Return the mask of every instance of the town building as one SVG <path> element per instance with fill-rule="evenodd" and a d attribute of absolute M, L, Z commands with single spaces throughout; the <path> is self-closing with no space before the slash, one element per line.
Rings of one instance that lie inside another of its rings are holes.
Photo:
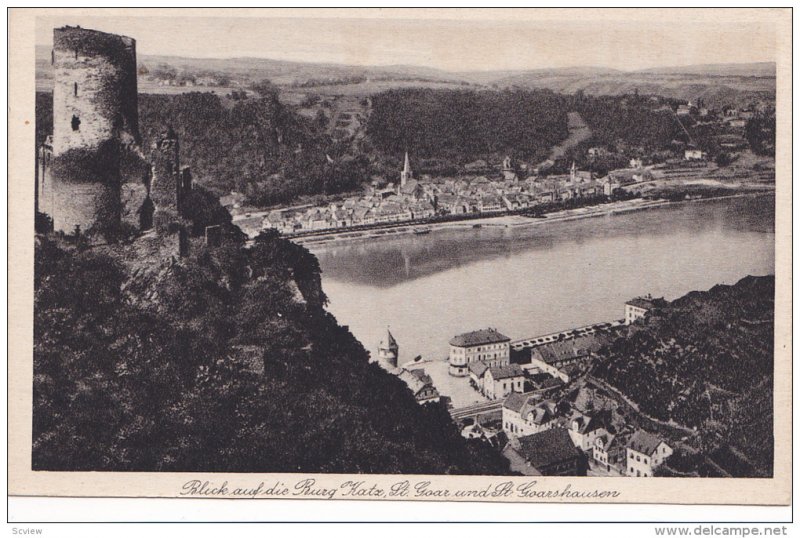
<path fill-rule="evenodd" d="M 510 363 L 510 338 L 492 328 L 487 328 L 458 335 L 450 340 L 449 367 L 449 374 L 455 376 L 467 376 L 469 372 L 469 364 L 478 361 L 483 361 L 488 366 L 502 366 Z"/>
<path fill-rule="evenodd" d="M 705 152 L 701 151 L 700 149 L 694 148 L 689 148 L 684 151 L 684 160 L 690 161 L 695 160 L 704 160 L 706 156 Z"/>
<path fill-rule="evenodd" d="M 246 198 L 244 194 L 235 191 L 231 191 L 230 193 L 219 198 L 220 204 L 226 209 L 230 211 L 234 209 L 238 209 L 244 202 Z"/>
<path fill-rule="evenodd" d="M 519 364 L 507 364 L 502 366 L 491 366 L 485 371 L 481 385 L 483 394 L 490 399 L 499 399 L 504 398 L 513 392 L 523 392 L 525 378 L 524 373 Z"/>
<path fill-rule="evenodd" d="M 524 387 L 525 377 L 524 372 L 520 366 L 516 364 L 507 364 L 503 366 L 490 366 L 484 361 L 476 361 L 469 364 L 468 369 L 469 369 L 470 381 L 473 387 L 489 399 L 499 399 L 504 397 L 513 392 L 522 392 Z"/>
<path fill-rule="evenodd" d="M 512 160 L 510 156 L 506 156 L 503 161 L 502 168 L 502 173 L 505 180 L 510 180 L 517 181 L 517 175 L 515 170 L 513 166 Z"/>
<path fill-rule="evenodd" d="M 410 370 L 402 369 L 397 375 L 402 381 L 404 381 L 413 394 L 419 404 L 438 402 L 440 398 L 440 394 L 433 384 L 432 378 L 422 369 L 416 369 Z"/>
<path fill-rule="evenodd" d="M 649 296 L 639 297 L 632 299 L 625 303 L 625 324 L 629 325 L 639 319 L 645 318 L 643 317 L 658 304 L 658 300 Z"/>
<path fill-rule="evenodd" d="M 605 342 L 605 336 L 594 334 L 589 334 L 558 340 L 540 345 L 531 350 L 531 364 L 536 365 L 541 373 L 548 373 L 565 381 L 562 370 L 567 367 L 591 358 Z"/>
<path fill-rule="evenodd" d="M 538 394 L 532 393 L 521 393 L 513 392 L 505 399 L 502 409 L 502 421 L 503 429 L 507 435 L 522 436 L 531 435 L 551 428 L 558 424 L 556 409 L 556 403 L 552 400 L 540 400 Z"/>
<path fill-rule="evenodd" d="M 649 477 L 653 476 L 654 470 L 659 466 L 673 453 L 673 449 L 658 436 L 642 430 L 638 430 L 631 436 L 626 447 L 627 458 L 626 469 L 627 476 L 645 477 Z"/>
<path fill-rule="evenodd" d="M 576 447 L 585 452 L 592 451 L 594 445 L 597 438 L 606 433 L 608 433 L 609 429 L 614 429 L 611 423 L 611 410 L 604 410 L 591 415 L 587 415 L 580 412 L 574 412 L 569 421 L 568 428 L 569 435 Z"/>
<path fill-rule="evenodd" d="M 626 456 L 626 448 L 623 440 L 623 436 L 611 433 L 607 431 L 603 430 L 595 438 L 591 454 L 594 461 L 600 466 L 607 471 L 614 470 L 623 474 L 625 473 Z"/>
<path fill-rule="evenodd" d="M 585 457 L 573 444 L 567 431 L 562 428 L 552 428 L 532 435 L 511 438 L 503 451 L 503 455 L 509 460 L 511 470 L 530 476 L 586 476 L 586 470 Z"/>

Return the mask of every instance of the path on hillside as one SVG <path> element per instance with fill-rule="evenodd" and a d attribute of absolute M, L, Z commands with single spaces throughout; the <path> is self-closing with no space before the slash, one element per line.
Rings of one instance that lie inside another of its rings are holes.
<path fill-rule="evenodd" d="M 568 113 L 568 137 L 560 144 L 552 148 L 549 159 L 554 161 L 564 156 L 567 150 L 575 146 L 581 142 L 587 139 L 592 135 L 592 131 L 585 122 L 578 112 L 573 111 Z"/>

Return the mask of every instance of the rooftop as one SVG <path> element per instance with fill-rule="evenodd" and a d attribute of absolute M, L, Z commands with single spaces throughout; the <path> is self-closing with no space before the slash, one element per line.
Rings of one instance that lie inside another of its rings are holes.
<path fill-rule="evenodd" d="M 530 397 L 531 397 L 532 393 L 519 393 L 513 392 L 503 401 L 503 407 L 512 411 L 519 413 Z"/>
<path fill-rule="evenodd" d="M 636 297 L 626 302 L 626 305 L 629 305 L 647 310 L 654 308 L 655 304 L 654 298 L 646 297 Z"/>
<path fill-rule="evenodd" d="M 567 431 L 562 428 L 552 428 L 536 434 L 520 437 L 517 452 L 523 457 L 534 467 L 540 467 L 564 461 L 578 456 L 578 452 Z"/>
<path fill-rule="evenodd" d="M 643 430 L 637 430 L 631 437 L 627 443 L 628 448 L 646 455 L 652 455 L 663 441 L 657 436 Z"/>
<path fill-rule="evenodd" d="M 489 370 L 494 380 L 504 379 L 523 376 L 525 375 L 519 364 L 509 364 L 509 365 L 489 367 Z"/>
<path fill-rule="evenodd" d="M 401 371 L 397 374 L 400 379 L 405 382 L 415 396 L 425 388 L 433 384 L 431 377 L 426 374 L 424 370 L 409 370 L 401 369 Z"/>
<path fill-rule="evenodd" d="M 489 367 L 482 361 L 476 361 L 470 363 L 468 368 L 470 372 L 475 374 L 480 379 Z"/>
<path fill-rule="evenodd" d="M 532 353 L 532 357 L 539 358 L 548 364 L 571 359 L 576 359 L 587 356 L 598 351 L 605 342 L 605 338 L 600 335 L 592 334 L 570 338 L 566 340 L 547 343 L 534 348 Z"/>
<path fill-rule="evenodd" d="M 494 343 L 509 342 L 510 338 L 500 333 L 496 329 L 488 328 L 457 335 L 449 341 L 450 345 L 458 347 L 469 347 Z"/>
<path fill-rule="evenodd" d="M 379 345 L 379 349 L 384 349 L 397 348 L 398 345 L 395 339 L 387 327 L 386 333 L 382 339 Z"/>

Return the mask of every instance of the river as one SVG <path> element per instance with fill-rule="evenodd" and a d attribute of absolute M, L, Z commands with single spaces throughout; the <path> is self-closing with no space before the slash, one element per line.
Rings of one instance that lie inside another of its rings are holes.
<path fill-rule="evenodd" d="M 647 293 L 672 300 L 692 290 L 705 290 L 719 283 L 731 284 L 748 275 L 774 274 L 774 199 L 768 196 L 674 204 L 650 210 L 526 227 L 434 230 L 429 235 L 412 235 L 310 246 L 321 262 L 323 289 L 329 299 L 329 309 L 373 354 L 388 325 L 399 343 L 401 364 L 419 355 L 437 362 L 426 367 L 438 386 L 450 382 L 440 376 L 451 336 L 479 328 L 494 327 L 513 339 L 533 336 L 596 322 L 622 318 L 624 300 Z M 456 406 L 481 399 L 469 393 L 454 396 Z"/>

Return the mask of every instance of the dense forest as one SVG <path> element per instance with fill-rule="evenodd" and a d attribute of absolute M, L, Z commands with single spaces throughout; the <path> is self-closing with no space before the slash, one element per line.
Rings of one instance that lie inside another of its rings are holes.
<path fill-rule="evenodd" d="M 734 447 L 753 468 L 752 475 L 771 475 L 773 452 L 773 411 L 772 400 L 773 352 L 774 277 L 746 277 L 733 286 L 719 285 L 706 292 L 693 292 L 649 313 L 645 320 L 634 324 L 602 351 L 593 373 L 616 387 L 638 404 L 640 410 L 657 419 L 697 428 L 702 432 L 703 449 L 709 453 L 724 447 Z"/>
<path fill-rule="evenodd" d="M 326 133 L 324 125 L 301 116 L 279 102 L 276 95 L 267 93 L 257 98 L 229 99 L 210 93 L 194 92 L 176 95 L 139 94 L 139 123 L 142 136 L 142 149 L 147 154 L 153 141 L 169 125 L 178 133 L 182 162 L 191 166 L 197 181 L 219 195 L 235 190 L 245 193 L 253 204 L 264 205 L 289 201 L 302 194 L 335 193 L 355 189 L 369 178 L 369 162 L 365 157 L 342 154 Z M 40 143 L 52 130 L 52 99 L 50 93 L 38 93 L 37 98 L 37 138 Z"/>
<path fill-rule="evenodd" d="M 759 155 L 774 156 L 776 145 L 776 119 L 774 110 L 767 113 L 761 113 L 757 114 L 747 122 L 745 130 L 745 136 L 753 152 Z"/>
<path fill-rule="evenodd" d="M 578 94 L 572 98 L 575 107 L 592 131 L 592 144 L 614 147 L 621 141 L 630 146 L 641 147 L 646 151 L 657 151 L 669 145 L 672 140 L 676 139 L 686 142 L 687 137 L 672 111 L 667 109 L 655 109 L 653 102 L 646 96 L 633 95 L 619 96 L 591 96 Z"/>
<path fill-rule="evenodd" d="M 364 347 L 325 311 L 317 260 L 302 247 L 271 234 L 262 234 L 250 250 L 235 241 L 216 249 L 197 248 L 183 261 L 148 259 L 127 255 L 125 245 L 85 248 L 40 236 L 36 242 L 34 350 L 33 468 L 39 470 L 192 471 L 383 473 L 508 473 L 505 461 L 484 443 L 462 439 L 443 404 L 420 406 L 402 381 L 370 363 Z"/>
<path fill-rule="evenodd" d="M 401 154 L 407 150 L 420 158 L 435 157 L 447 159 L 463 164 L 481 158 L 492 157 L 495 161 L 507 154 L 519 159 L 542 160 L 548 155 L 551 147 L 567 137 L 567 110 L 565 98 L 548 90 L 510 90 L 498 91 L 401 89 L 387 91 L 372 96 L 372 109 L 367 126 L 367 134 L 377 150 L 389 154 Z"/>

